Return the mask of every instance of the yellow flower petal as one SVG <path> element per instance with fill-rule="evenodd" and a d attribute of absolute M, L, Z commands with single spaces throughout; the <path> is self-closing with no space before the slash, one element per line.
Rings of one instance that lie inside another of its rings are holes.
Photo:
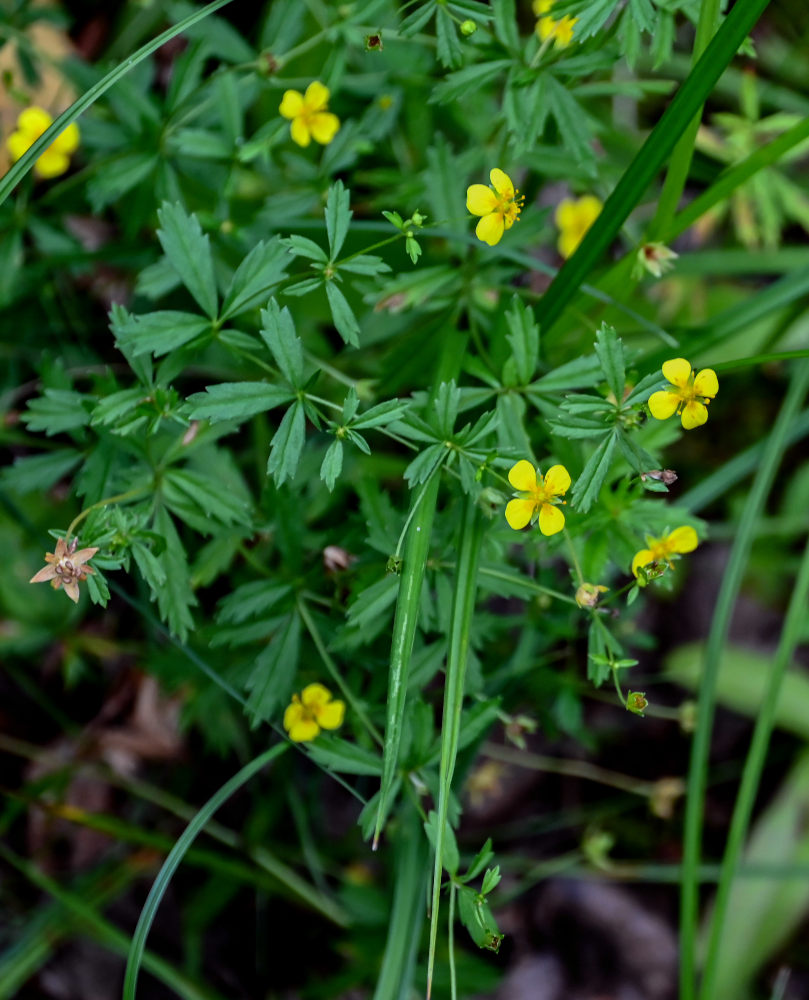
<path fill-rule="evenodd" d="M 288 730 L 289 738 L 295 742 L 303 742 L 310 741 L 316 738 L 320 731 L 319 725 L 313 720 L 304 719 L 294 723 Z"/>
<path fill-rule="evenodd" d="M 343 723 L 345 712 L 345 706 L 343 702 L 339 700 L 334 700 L 316 711 L 316 715 L 317 721 L 321 728 L 329 730 L 333 730 L 339 728 Z"/>
<path fill-rule="evenodd" d="M 6 146 L 13 162 L 18 161 L 30 147 L 34 141 L 20 131 L 16 131 L 9 135 L 6 141 Z"/>
<path fill-rule="evenodd" d="M 317 708 L 326 704 L 331 700 L 331 693 L 324 685 L 317 683 L 313 683 L 306 686 L 301 693 L 301 702 L 307 708 L 312 709 Z"/>
<path fill-rule="evenodd" d="M 593 195 L 585 195 L 578 199 L 577 206 L 579 223 L 587 230 L 600 214 L 604 205 L 599 198 Z"/>
<path fill-rule="evenodd" d="M 303 96 L 300 92 L 293 90 L 287 90 L 284 94 L 279 109 L 280 114 L 284 117 L 291 120 L 300 115 L 303 110 L 304 104 L 304 100 Z"/>
<path fill-rule="evenodd" d="M 477 238 L 491 246 L 496 245 L 502 237 L 504 230 L 504 220 L 502 215 L 498 213 L 493 212 L 480 219 L 476 227 L 476 234 Z"/>
<path fill-rule="evenodd" d="M 50 146 L 50 150 L 56 151 L 67 156 L 73 153 L 78 147 L 80 139 L 80 135 L 78 127 L 76 123 L 72 121 L 57 137 Z"/>
<path fill-rule="evenodd" d="M 324 85 L 318 81 L 313 81 L 307 88 L 304 97 L 304 101 L 307 111 L 312 112 L 323 111 L 326 107 L 329 99 L 330 93 L 329 89 Z"/>
<path fill-rule="evenodd" d="M 560 233 L 557 243 L 557 248 L 559 253 L 562 258 L 567 259 L 571 257 L 581 242 L 583 234 L 571 231 L 564 231 Z"/>
<path fill-rule="evenodd" d="M 654 560 L 654 555 L 650 549 L 644 549 L 637 552 L 632 561 L 632 572 L 635 577 L 638 577 L 638 569 L 647 565 Z"/>
<path fill-rule="evenodd" d="M 512 499 L 507 505 L 505 511 L 505 517 L 510 527 L 515 530 L 519 530 L 525 527 L 530 521 L 533 515 L 536 504 L 532 500 L 522 499 Z"/>
<path fill-rule="evenodd" d="M 706 407 L 700 401 L 692 400 L 684 406 L 681 417 L 683 428 L 688 430 L 700 426 L 706 422 L 708 418 L 708 412 Z"/>
<path fill-rule="evenodd" d="M 40 177 L 44 179 L 53 178 L 59 176 L 67 171 L 69 167 L 69 158 L 61 152 L 55 151 L 51 145 L 36 161 L 34 168 L 35 173 Z"/>
<path fill-rule="evenodd" d="M 309 120 L 309 127 L 312 136 L 319 144 L 326 145 L 332 141 L 340 127 L 340 122 L 337 116 L 329 112 L 320 112 L 311 116 Z"/>
<path fill-rule="evenodd" d="M 670 552 L 681 553 L 687 553 L 692 551 L 698 546 L 698 537 L 694 528 L 689 526 L 683 526 L 673 530 L 667 537 L 665 541 Z"/>
<path fill-rule="evenodd" d="M 487 215 L 493 211 L 497 204 L 497 197 L 493 191 L 487 186 L 480 184 L 474 184 L 467 188 L 467 197 L 466 206 L 468 211 L 474 215 L 483 216 Z"/>
<path fill-rule="evenodd" d="M 550 10 L 553 4 L 554 0 L 533 0 L 532 7 L 534 14 L 538 16 L 545 14 Z"/>
<path fill-rule="evenodd" d="M 53 122 L 53 119 L 49 113 L 40 107 L 33 106 L 22 111 L 17 120 L 17 129 L 29 137 L 31 143 L 42 135 Z"/>
<path fill-rule="evenodd" d="M 531 463 L 526 460 L 520 460 L 511 468 L 508 474 L 508 478 L 511 485 L 517 490 L 521 492 L 529 492 L 534 491 L 537 487 L 537 478 L 536 471 Z"/>
<path fill-rule="evenodd" d="M 558 533 L 564 528 L 565 518 L 562 510 L 558 507 L 546 503 L 541 505 L 539 516 L 539 528 L 542 534 L 548 536 Z"/>
<path fill-rule="evenodd" d="M 490 181 L 496 192 L 501 196 L 505 196 L 510 199 L 514 198 L 515 191 L 514 186 L 511 180 L 505 172 L 498 168 L 495 168 L 490 171 Z"/>
<path fill-rule="evenodd" d="M 554 216 L 555 224 L 562 230 L 569 229 L 577 223 L 578 217 L 577 206 L 575 201 L 571 199 L 563 199 L 557 207 Z"/>
<path fill-rule="evenodd" d="M 305 118 L 300 116 L 293 119 L 291 126 L 291 137 L 296 144 L 302 147 L 306 147 L 310 144 L 311 138 L 310 132 Z"/>
<path fill-rule="evenodd" d="M 654 418 L 661 420 L 667 419 L 675 413 L 680 402 L 679 396 L 666 390 L 661 390 L 652 394 L 648 401 L 648 405 L 651 413 Z"/>
<path fill-rule="evenodd" d="M 569 488 L 571 484 L 571 478 L 565 467 L 561 465 L 555 465 L 549 469 L 544 478 L 544 483 L 547 493 L 556 496 L 563 495 Z"/>
<path fill-rule="evenodd" d="M 692 369 L 690 364 L 686 359 L 680 358 L 676 358 L 665 362 L 662 367 L 663 376 L 671 383 L 681 388 L 686 387 L 691 374 Z"/>
<path fill-rule="evenodd" d="M 294 700 L 285 710 L 283 718 L 283 725 L 285 730 L 289 731 L 292 727 L 300 722 L 304 714 L 304 708 L 298 700 Z"/>
<path fill-rule="evenodd" d="M 712 398 L 716 396 L 718 392 L 718 381 L 715 372 L 711 369 L 704 369 L 695 376 L 694 387 L 697 394 L 703 396 Z"/>

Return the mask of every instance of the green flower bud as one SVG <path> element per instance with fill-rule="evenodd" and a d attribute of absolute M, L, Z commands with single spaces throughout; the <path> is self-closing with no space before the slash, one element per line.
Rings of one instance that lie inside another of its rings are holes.
<path fill-rule="evenodd" d="M 461 23 L 460 28 L 462 35 L 469 37 L 477 31 L 477 23 L 469 18 Z"/>

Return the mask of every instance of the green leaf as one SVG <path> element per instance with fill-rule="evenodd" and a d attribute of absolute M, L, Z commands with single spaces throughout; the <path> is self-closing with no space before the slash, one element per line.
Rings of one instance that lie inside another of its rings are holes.
<path fill-rule="evenodd" d="M 86 189 L 87 197 L 94 213 L 101 213 L 106 206 L 118 201 L 128 192 L 151 177 L 159 161 L 159 156 L 153 153 L 135 152 L 121 155 L 104 161 L 102 169 L 96 171 L 88 181 Z"/>
<path fill-rule="evenodd" d="M 312 240 L 296 234 L 292 235 L 281 240 L 281 242 L 294 256 L 303 257 L 324 264 L 328 263 L 328 256 L 322 248 Z"/>
<path fill-rule="evenodd" d="M 280 240 L 276 238 L 266 243 L 261 241 L 249 252 L 235 272 L 225 295 L 221 313 L 221 321 L 257 305 L 260 300 L 264 301 L 272 287 L 282 280 L 285 275 L 286 254 Z"/>
<path fill-rule="evenodd" d="M 539 352 L 539 330 L 536 324 L 533 311 L 514 295 L 511 308 L 505 315 L 510 331 L 506 338 L 512 349 L 512 354 L 518 376 L 522 385 L 529 383 L 537 367 Z"/>
<path fill-rule="evenodd" d="M 407 412 L 410 406 L 409 402 L 396 399 L 390 399 L 378 404 L 351 420 L 351 429 L 367 429 L 379 426 L 386 426 L 404 416 Z"/>
<path fill-rule="evenodd" d="M 355 346 L 359 346 L 359 338 L 360 328 L 352 310 L 343 294 L 333 281 L 327 281 L 325 287 L 335 326 L 343 339 L 346 343 Z"/>
<path fill-rule="evenodd" d="M 330 445 L 325 454 L 320 469 L 320 477 L 326 485 L 327 489 L 331 492 L 342 470 L 343 460 L 343 445 L 341 440 L 336 438 Z"/>
<path fill-rule="evenodd" d="M 230 382 L 206 387 L 204 392 L 196 393 L 189 397 L 187 401 L 190 407 L 189 415 L 191 419 L 208 420 L 213 423 L 226 420 L 243 421 L 253 416 L 289 402 L 296 397 L 287 387 L 276 386 L 263 382 Z"/>
<path fill-rule="evenodd" d="M 381 257 L 369 254 L 361 254 L 339 264 L 340 273 L 345 272 L 367 276 L 373 276 L 391 271 L 390 266 L 383 261 Z"/>
<path fill-rule="evenodd" d="M 277 584 L 273 580 L 267 579 L 249 582 L 240 586 L 219 603 L 216 617 L 218 622 L 229 624 L 239 624 L 252 617 L 262 616 L 277 605 L 281 600 L 291 593 L 289 584 Z"/>
<path fill-rule="evenodd" d="M 608 386 L 619 406 L 623 400 L 625 385 L 625 364 L 622 340 L 617 335 L 615 329 L 603 323 L 596 335 L 595 352 L 598 358 Z"/>
<path fill-rule="evenodd" d="M 512 65 L 512 60 L 495 60 L 484 63 L 475 63 L 460 70 L 450 73 L 440 82 L 433 87 L 428 103 L 437 103 L 442 104 L 453 103 L 474 93 L 490 82 L 500 79 Z"/>
<path fill-rule="evenodd" d="M 153 551 L 137 538 L 131 542 L 130 550 L 137 566 L 143 578 L 150 587 L 153 600 L 157 600 L 161 589 L 167 580 L 165 567 L 155 555 Z"/>
<path fill-rule="evenodd" d="M 279 487 L 285 481 L 294 477 L 305 441 L 305 416 L 303 404 L 299 399 L 286 412 L 273 438 L 267 466 L 267 473 L 272 476 Z"/>
<path fill-rule="evenodd" d="M 398 593 L 400 580 L 398 575 L 389 573 L 374 583 L 362 590 L 348 609 L 347 618 L 349 625 L 355 628 L 362 629 L 377 623 L 381 620 L 387 620 L 387 611 L 396 599 Z"/>
<path fill-rule="evenodd" d="M 91 398 L 73 390 L 49 388 L 38 398 L 30 400 L 21 418 L 31 432 L 44 431 L 48 437 L 66 431 L 75 430 L 88 425 L 91 419 L 89 405 Z"/>
<path fill-rule="evenodd" d="M 550 74 L 545 75 L 545 97 L 548 102 L 550 113 L 556 121 L 562 143 L 572 155 L 577 165 L 590 175 L 595 176 L 596 172 L 593 136 L 590 117 L 564 84 Z"/>
<path fill-rule="evenodd" d="M 515 0 L 499 0 L 493 5 L 494 21 L 494 28 L 496 36 L 503 45 L 509 50 L 516 53 L 520 45 L 519 31 L 517 23 Z M 510 60 L 506 62 L 506 66 L 510 65 Z"/>
<path fill-rule="evenodd" d="M 444 832 L 441 865 L 452 877 L 457 874 L 460 863 L 460 856 L 455 833 L 450 823 L 446 820 Z M 437 849 L 438 839 L 437 832 L 438 816 L 434 810 L 430 810 L 427 820 L 424 824 L 424 830 L 433 849 Z"/>
<path fill-rule="evenodd" d="M 296 388 L 301 388 L 303 383 L 303 351 L 300 339 L 296 336 L 294 323 L 288 307 L 280 308 L 276 300 L 272 299 L 267 308 L 261 311 L 261 326 L 260 335 L 271 352 L 278 367 L 289 383 Z"/>
<path fill-rule="evenodd" d="M 586 513 L 590 509 L 597 498 L 600 490 L 609 472 L 613 453 L 617 442 L 617 437 L 620 431 L 616 429 L 604 438 L 586 464 L 572 491 L 571 500 L 574 507 L 582 513 Z"/>
<path fill-rule="evenodd" d="M 427 0 L 427 2 L 418 7 L 405 18 L 401 23 L 399 31 L 403 37 L 408 37 L 416 33 L 427 24 L 437 7 L 437 0 Z"/>
<path fill-rule="evenodd" d="M 378 777 L 381 773 L 382 758 L 375 752 L 329 734 L 321 734 L 308 748 L 311 759 L 324 768 L 340 773 L 374 776 Z"/>
<path fill-rule="evenodd" d="M 196 216 L 187 214 L 181 204 L 164 202 L 157 214 L 161 227 L 156 233 L 169 260 L 184 284 L 206 315 L 213 319 L 217 314 L 217 295 L 209 237 L 203 234 Z"/>
<path fill-rule="evenodd" d="M 194 624 L 190 609 L 198 604 L 190 585 L 188 558 L 172 518 L 164 507 L 160 507 L 155 515 L 154 530 L 161 536 L 165 543 L 165 548 L 156 556 L 166 581 L 157 590 L 158 605 L 161 616 L 167 623 L 172 633 L 182 641 L 186 640 L 189 631 Z"/>
<path fill-rule="evenodd" d="M 469 886 L 457 886 L 458 898 L 458 910 L 461 921 L 478 947 L 498 952 L 503 936 L 500 932 L 488 903 L 483 895 L 476 892 Z"/>
<path fill-rule="evenodd" d="M 437 56 L 442 65 L 450 68 L 458 65 L 462 60 L 462 48 L 458 38 L 454 22 L 445 7 L 439 4 L 436 9 L 436 24 Z"/>
<path fill-rule="evenodd" d="M 0 484 L 5 488 L 22 495 L 32 492 L 45 492 L 80 463 L 83 458 L 82 453 L 73 449 L 59 449 L 41 455 L 18 457 L 12 466 L 6 466 L 0 473 Z"/>
<path fill-rule="evenodd" d="M 341 180 L 337 180 L 329 189 L 328 193 L 325 213 L 327 233 L 330 249 L 330 260 L 334 261 L 343 245 L 353 213 L 350 209 L 350 192 L 346 190 Z"/>
<path fill-rule="evenodd" d="M 173 468 L 167 471 L 163 478 L 163 485 L 171 483 L 184 493 L 187 497 L 207 515 L 226 525 L 237 523 L 247 525 L 251 522 L 250 514 L 244 501 L 234 495 L 232 491 L 222 488 L 222 484 L 190 469 Z"/>
<path fill-rule="evenodd" d="M 300 649 L 300 619 L 296 611 L 286 617 L 267 645 L 258 656 L 246 686 L 250 693 L 246 709 L 251 713 L 253 727 L 263 720 L 270 720 L 280 707 L 286 705 L 291 695 L 298 664 Z"/>
<path fill-rule="evenodd" d="M 196 314 L 169 310 L 161 310 L 141 315 L 130 314 L 122 308 L 111 314 L 110 327 L 121 349 L 130 351 L 134 357 L 144 354 L 151 353 L 156 357 L 173 351 L 203 334 L 212 332 L 211 322 Z"/>
<path fill-rule="evenodd" d="M 442 438 L 452 438 L 453 431 L 459 408 L 461 392 L 453 379 L 448 383 L 443 381 L 438 388 L 434 405 L 438 432 Z"/>

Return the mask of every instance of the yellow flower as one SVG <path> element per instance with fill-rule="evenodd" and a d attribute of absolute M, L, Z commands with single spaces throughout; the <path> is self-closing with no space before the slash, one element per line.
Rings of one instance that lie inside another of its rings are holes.
<path fill-rule="evenodd" d="M 646 537 L 646 542 L 648 547 L 637 552 L 632 561 L 632 573 L 637 578 L 639 569 L 652 563 L 665 563 L 669 568 L 673 568 L 672 558 L 677 554 L 692 552 L 698 546 L 698 537 L 694 528 L 689 526 L 682 526 L 659 538 Z"/>
<path fill-rule="evenodd" d="M 533 518 L 537 511 L 540 532 L 547 536 L 555 534 L 563 529 L 565 522 L 564 514 L 555 504 L 565 502 L 558 499 L 567 491 L 571 483 L 570 475 L 562 465 L 552 466 L 543 478 L 527 460 L 521 460 L 514 465 L 508 475 L 509 481 L 518 493 L 518 499 L 510 500 L 506 507 L 505 516 L 509 526 L 515 530 L 525 527 Z"/>
<path fill-rule="evenodd" d="M 50 581 L 54 590 L 62 587 L 67 595 L 75 604 L 79 601 L 79 583 L 95 572 L 91 566 L 83 565 L 97 553 L 98 548 L 87 548 L 76 551 L 77 540 L 75 538 L 68 546 L 63 539 L 58 539 L 53 553 L 47 553 L 44 558 L 47 564 L 31 578 L 30 583 Z"/>
<path fill-rule="evenodd" d="M 572 255 L 579 245 L 587 232 L 602 210 L 602 202 L 596 197 L 592 195 L 585 195 L 577 200 L 571 199 L 563 199 L 558 206 L 554 218 L 560 232 L 557 244 L 558 250 L 561 256 L 566 259 Z"/>
<path fill-rule="evenodd" d="M 649 409 L 653 417 L 662 420 L 671 416 L 676 412 L 681 413 L 682 425 L 684 429 L 692 429 L 705 423 L 708 417 L 707 404 L 718 394 L 718 382 L 715 372 L 711 369 L 704 369 L 696 375 L 687 359 L 676 358 L 663 363 L 662 374 L 671 384 L 669 388 L 653 393 L 648 401 Z"/>
<path fill-rule="evenodd" d="M 573 29 L 578 19 L 566 16 L 556 20 L 549 14 L 556 0 L 533 0 L 533 10 L 538 19 L 534 29 L 542 42 L 552 38 L 556 48 L 564 48 L 570 45 L 574 33 Z"/>
<path fill-rule="evenodd" d="M 70 156 L 78 148 L 80 136 L 78 127 L 74 121 L 65 128 L 35 162 L 34 171 L 39 178 L 54 178 L 66 172 L 69 167 Z M 9 135 L 6 142 L 7 148 L 14 162 L 18 161 L 33 144 L 53 123 L 53 119 L 49 113 L 40 107 L 33 106 L 22 111 L 17 120 L 17 130 Z"/>
<path fill-rule="evenodd" d="M 291 704 L 286 708 L 283 719 L 283 725 L 291 740 L 298 742 L 310 741 L 316 738 L 322 729 L 332 730 L 338 728 L 344 720 L 345 706 L 341 700 L 332 700 L 332 695 L 326 687 L 318 683 L 314 683 L 305 687 L 300 696 L 293 694 Z"/>
<path fill-rule="evenodd" d="M 281 115 L 291 121 L 291 136 L 294 142 L 302 147 L 308 146 L 312 138 L 324 146 L 332 141 L 340 127 L 340 122 L 337 116 L 327 111 L 327 106 L 330 94 L 328 88 L 318 81 L 313 81 L 307 88 L 305 94 L 292 90 L 285 91 L 279 109 Z"/>
<path fill-rule="evenodd" d="M 491 246 L 496 245 L 502 237 L 504 229 L 510 229 L 519 216 L 525 197 L 519 196 L 510 179 L 502 170 L 495 168 L 490 171 L 491 188 L 481 184 L 475 184 L 468 187 L 466 204 L 468 212 L 481 217 L 476 227 L 476 237 Z"/>

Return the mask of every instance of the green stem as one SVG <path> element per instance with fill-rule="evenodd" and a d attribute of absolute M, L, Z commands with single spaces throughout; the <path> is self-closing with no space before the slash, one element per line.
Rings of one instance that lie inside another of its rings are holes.
<path fill-rule="evenodd" d="M 682 133 L 672 153 L 667 173 L 659 199 L 656 213 L 649 227 L 647 240 L 657 240 L 669 229 L 680 201 L 687 179 L 693 155 L 694 144 L 700 123 L 704 105 L 701 104 L 694 117 Z M 692 56 L 692 69 L 696 65 L 716 31 L 720 12 L 720 0 L 702 0 L 698 21 Z"/>
<path fill-rule="evenodd" d="M 66 544 L 69 542 L 75 528 L 94 510 L 115 503 L 121 503 L 145 495 L 151 491 L 151 487 L 147 488 L 143 487 L 138 487 L 120 494 L 105 498 L 95 503 L 81 511 L 74 519 L 69 526 L 64 539 Z"/>
<path fill-rule="evenodd" d="M 696 728 L 691 754 L 685 820 L 680 926 L 681 956 L 680 1000 L 692 1000 L 696 995 L 696 939 L 698 915 L 698 878 L 707 766 L 720 658 L 727 635 L 734 605 L 740 589 L 756 526 L 786 444 L 787 435 L 809 384 L 809 363 L 804 362 L 796 368 L 740 519 L 737 535 L 722 581 L 705 653 L 705 662 L 698 703 Z"/>
<path fill-rule="evenodd" d="M 727 840 L 714 907 L 701 992 L 703 1000 L 710 1000 L 714 996 L 724 924 L 730 899 L 731 889 L 749 824 L 775 719 L 776 710 L 784 676 L 802 634 L 809 594 L 809 543 L 807 543 L 792 594 L 778 648 L 769 674 L 766 692 L 758 713 L 752 739 L 748 752 Z"/>

